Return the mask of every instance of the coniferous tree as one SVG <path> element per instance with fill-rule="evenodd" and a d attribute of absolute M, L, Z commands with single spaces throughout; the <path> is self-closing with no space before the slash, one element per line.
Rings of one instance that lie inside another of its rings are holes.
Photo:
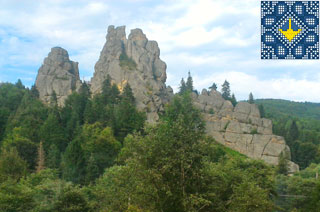
<path fill-rule="evenodd" d="M 192 92 L 194 88 L 193 87 L 193 79 L 192 79 L 190 71 L 188 72 L 188 76 L 186 84 L 186 90 L 190 92 Z"/>
<path fill-rule="evenodd" d="M 11 148 L 7 149 L 2 149 L 0 156 L 0 184 L 8 179 L 17 180 L 26 175 L 27 171 L 27 164 L 19 155 L 18 151 L 14 148 Z"/>
<path fill-rule="evenodd" d="M 129 84 L 127 84 L 124 89 L 122 94 L 121 95 L 121 99 L 119 103 L 114 109 L 114 114 L 113 127 L 115 134 L 116 137 L 121 141 L 129 134 L 135 131 L 141 131 L 144 125 L 145 120 L 146 118 L 144 113 L 142 112 L 137 111 L 136 107 L 135 106 L 135 98 L 134 98 L 132 90 Z"/>
<path fill-rule="evenodd" d="M 39 131 L 40 137 L 43 142 L 44 150 L 45 148 L 47 154 L 49 149 L 53 143 L 57 148 L 58 146 L 59 151 L 63 152 L 67 146 L 67 142 L 65 130 L 63 128 L 62 123 L 61 125 L 59 118 L 60 120 L 59 114 L 54 112 L 50 112 L 47 119 L 46 120 L 41 127 Z"/>
<path fill-rule="evenodd" d="M 72 141 L 68 146 L 63 156 L 62 163 L 61 162 L 62 173 L 63 179 L 74 182 L 75 183 L 79 183 L 81 184 L 85 182 L 85 174 L 86 164 L 84 151 L 82 150 L 81 143 L 80 139 L 77 138 Z"/>
<path fill-rule="evenodd" d="M 46 167 L 53 169 L 55 169 L 59 168 L 61 159 L 61 153 L 59 149 L 56 144 L 51 144 L 51 146 L 50 146 L 47 154 L 45 163 Z"/>
<path fill-rule="evenodd" d="M 180 87 L 179 94 L 183 94 L 187 91 L 186 84 L 184 80 L 184 78 L 182 78 L 180 84 L 180 85 L 179 89 Z"/>
<path fill-rule="evenodd" d="M 209 87 L 209 90 L 217 90 L 217 85 L 218 84 L 214 83 Z"/>
<path fill-rule="evenodd" d="M 236 98 L 234 94 L 235 93 L 233 93 L 230 100 L 233 106 L 236 106 L 237 102 Z"/>
<path fill-rule="evenodd" d="M 29 170 L 33 170 L 36 168 L 37 162 L 37 144 L 25 136 L 25 132 L 27 130 L 21 127 L 15 127 L 7 137 L 3 140 L 2 147 L 5 148 L 15 148 L 22 159 L 27 162 L 27 163 Z"/>
<path fill-rule="evenodd" d="M 15 85 L 18 89 L 25 89 L 25 87 L 20 79 L 19 78 Z"/>
<path fill-rule="evenodd" d="M 299 138 L 299 130 L 295 120 L 293 120 L 288 131 L 288 133 L 287 137 L 289 142 L 291 143 Z"/>
<path fill-rule="evenodd" d="M 250 104 L 254 104 L 254 98 L 252 93 L 250 92 L 248 101 Z"/>
<path fill-rule="evenodd" d="M 225 80 L 222 86 L 222 91 L 221 89 L 222 97 L 226 100 L 230 100 L 231 96 L 230 84 L 229 83 L 227 80 Z"/>

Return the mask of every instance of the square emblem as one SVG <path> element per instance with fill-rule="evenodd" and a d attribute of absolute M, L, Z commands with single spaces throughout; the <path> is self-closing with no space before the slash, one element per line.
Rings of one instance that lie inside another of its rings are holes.
<path fill-rule="evenodd" d="M 261 1 L 261 59 L 319 59 L 319 1 Z"/>

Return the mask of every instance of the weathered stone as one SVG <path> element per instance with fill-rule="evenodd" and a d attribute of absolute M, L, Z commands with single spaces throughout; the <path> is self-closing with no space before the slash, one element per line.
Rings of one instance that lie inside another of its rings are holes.
<path fill-rule="evenodd" d="M 283 137 L 277 136 L 272 134 L 272 121 L 261 117 L 257 105 L 244 102 L 239 102 L 234 108 L 230 102 L 223 99 L 220 93 L 214 90 L 208 92 L 204 89 L 201 93 L 201 95 L 192 95 L 195 107 L 199 108 L 203 112 L 203 116 L 206 122 L 206 132 L 214 138 L 220 143 L 229 147 L 251 158 L 257 159 L 261 159 L 272 165 L 278 165 L 280 155 L 282 152 L 289 162 L 290 158 L 290 148 L 287 146 Z M 298 166 L 290 161 L 290 172 L 298 171 Z"/>
<path fill-rule="evenodd" d="M 39 92 L 40 98 L 43 102 L 48 103 L 52 102 L 52 96 L 55 91 L 57 98 L 57 102 L 59 106 L 63 106 L 65 100 L 73 91 L 78 90 L 81 86 L 81 82 L 79 76 L 78 63 L 73 61 L 69 60 L 68 52 L 64 49 L 59 47 L 54 47 L 49 54 L 44 60 L 43 64 L 39 69 L 36 81 L 36 86 Z"/>
<path fill-rule="evenodd" d="M 112 83 L 116 83 L 121 92 L 126 84 L 130 85 L 136 100 L 136 105 L 139 110 L 146 112 L 148 123 L 155 123 L 158 119 L 158 113 L 163 111 L 165 104 L 170 101 L 173 95 L 173 91 L 171 87 L 165 85 L 166 77 L 166 65 L 160 58 L 160 50 L 156 41 L 149 41 L 141 29 L 133 29 L 127 39 L 124 26 L 116 28 L 110 25 L 106 39 L 107 41 L 102 50 L 98 61 L 95 66 L 95 72 L 91 82 L 91 90 L 93 95 L 101 92 L 103 83 L 109 74 Z M 252 158 L 264 160 L 266 162 L 273 165 L 277 165 L 281 154 L 288 160 L 290 173 L 297 171 L 299 166 L 290 161 L 291 157 L 290 149 L 286 144 L 284 138 L 272 134 L 272 121 L 261 117 L 257 105 L 244 102 L 240 102 L 234 107 L 231 102 L 224 99 L 218 91 L 203 89 L 200 95 L 194 92 L 191 95 L 194 105 L 201 111 L 206 124 L 206 130 L 207 134 L 212 136 L 218 142 Z M 37 78 L 36 85 L 39 90 L 41 99 L 45 102 L 49 103 L 53 92 L 57 94 L 59 105 L 63 105 L 64 100 L 73 90 L 77 90 L 81 84 L 78 71 L 78 64 L 69 60 L 68 52 L 61 48 L 53 48 L 39 70 Z"/>
<path fill-rule="evenodd" d="M 117 84 L 119 87 L 123 87 L 128 83 L 132 88 L 137 104 L 138 109 L 147 113 L 147 118 L 148 122 L 153 123 L 158 120 L 158 112 L 163 110 L 163 105 L 168 102 L 173 93 L 172 88 L 166 87 L 165 83 L 166 79 L 166 64 L 159 58 L 160 54 L 160 50 L 156 41 L 149 41 L 141 29 L 132 29 L 127 40 L 124 26 L 115 28 L 111 25 L 108 29 L 107 41 L 101 53 L 98 61 L 95 66 L 95 72 L 91 82 L 91 89 L 93 94 L 101 92 L 102 84 L 109 74 L 111 78 L 112 82 Z M 125 55 L 128 61 L 123 61 L 126 62 L 131 63 L 132 67 L 121 66 L 120 55 Z"/>

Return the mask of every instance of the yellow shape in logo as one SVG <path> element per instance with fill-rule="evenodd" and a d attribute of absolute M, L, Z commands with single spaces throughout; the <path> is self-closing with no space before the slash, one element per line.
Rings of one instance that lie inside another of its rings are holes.
<path fill-rule="evenodd" d="M 281 29 L 278 30 L 291 42 L 291 40 L 301 32 L 301 29 L 298 29 L 298 31 L 294 31 L 291 27 L 291 19 L 289 19 L 289 28 L 285 31 Z"/>

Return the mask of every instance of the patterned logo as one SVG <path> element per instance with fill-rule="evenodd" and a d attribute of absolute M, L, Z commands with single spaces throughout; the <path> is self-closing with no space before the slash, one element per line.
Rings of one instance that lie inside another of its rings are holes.
<path fill-rule="evenodd" d="M 261 59 L 319 59 L 319 1 L 261 1 Z"/>

